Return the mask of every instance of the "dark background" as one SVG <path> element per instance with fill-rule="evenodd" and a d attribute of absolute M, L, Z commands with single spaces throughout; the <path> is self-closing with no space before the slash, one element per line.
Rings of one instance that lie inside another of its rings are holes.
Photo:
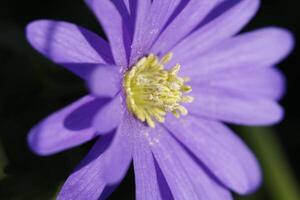
<path fill-rule="evenodd" d="M 60 186 L 72 170 L 85 154 L 93 143 L 91 142 L 78 148 L 50 157 L 37 157 L 30 152 L 26 144 L 26 135 L 29 129 L 37 122 L 52 112 L 66 105 L 86 93 L 83 82 L 70 73 L 56 66 L 33 50 L 27 43 L 24 36 L 24 27 L 32 20 L 44 18 L 65 20 L 84 26 L 102 35 L 101 29 L 93 15 L 89 11 L 82 0 L 29 0 L 23 1 L 1 0 L 0 9 L 0 122 L 0 199 L 26 199 L 30 200 L 53 199 Z M 300 139 L 300 112 L 298 104 L 300 100 L 299 95 L 300 67 L 299 50 L 297 46 L 290 57 L 283 62 L 279 66 L 287 77 L 288 87 L 287 93 L 281 104 L 286 108 L 286 119 L 274 128 L 276 136 L 286 158 L 290 174 L 296 181 L 300 181 Z M 296 38 L 300 33 L 300 2 L 296 0 L 262 0 L 261 8 L 258 14 L 247 27 L 244 31 L 272 25 L 284 27 L 292 31 Z M 134 199 L 134 182 L 132 170 L 110 199 Z M 273 199 L 269 193 L 268 187 L 264 185 L 260 191 L 250 199 Z"/>

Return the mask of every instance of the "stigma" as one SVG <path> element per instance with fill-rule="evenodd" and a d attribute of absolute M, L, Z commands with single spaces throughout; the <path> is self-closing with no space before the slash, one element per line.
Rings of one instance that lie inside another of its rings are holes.
<path fill-rule="evenodd" d="M 178 118 L 182 115 L 187 115 L 188 113 L 187 109 L 181 103 L 191 103 L 194 97 L 185 95 L 186 94 L 192 91 L 192 87 L 185 84 L 189 81 L 188 77 L 184 77 L 177 76 L 181 66 L 178 64 L 169 70 L 165 70 L 165 65 L 171 60 L 173 55 L 172 53 L 169 53 L 160 59 L 152 53 L 142 58 L 127 71 L 125 75 L 123 84 L 126 95 L 126 101 L 129 111 L 138 119 L 143 122 L 146 122 L 150 127 L 154 128 L 156 122 L 164 123 L 167 113 L 171 113 Z"/>

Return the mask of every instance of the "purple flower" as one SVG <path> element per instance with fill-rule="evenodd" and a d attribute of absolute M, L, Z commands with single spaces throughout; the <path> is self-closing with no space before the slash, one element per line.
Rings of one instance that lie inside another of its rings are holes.
<path fill-rule="evenodd" d="M 270 125 L 282 120 L 283 110 L 277 103 L 284 91 L 284 77 L 273 67 L 290 53 L 294 41 L 288 31 L 276 27 L 265 28 L 247 33 L 237 34 L 254 15 L 258 8 L 259 0 L 162 0 L 101 0 L 85 0 L 88 5 L 100 21 L 110 43 L 95 34 L 79 26 L 70 23 L 48 20 L 41 20 L 33 22 L 27 26 L 27 37 L 32 46 L 45 56 L 68 69 L 85 80 L 91 93 L 45 119 L 31 130 L 28 140 L 33 151 L 41 155 L 50 155 L 77 146 L 94 138 L 101 136 L 90 152 L 66 181 L 57 199 L 105 199 L 124 177 L 132 161 L 134 166 L 136 189 L 136 198 L 140 200 L 167 199 L 194 200 L 192 199 L 219 200 L 232 199 L 230 191 L 242 194 L 253 192 L 261 183 L 261 174 L 258 164 L 252 153 L 245 145 L 224 123 L 244 125 Z"/>

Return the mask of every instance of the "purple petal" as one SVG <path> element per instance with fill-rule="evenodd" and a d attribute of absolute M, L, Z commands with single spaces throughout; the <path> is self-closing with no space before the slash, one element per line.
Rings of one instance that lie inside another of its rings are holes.
<path fill-rule="evenodd" d="M 192 77 L 202 77 L 209 76 L 215 73 L 231 69 L 235 69 L 249 67 L 263 67 L 275 65 L 289 54 L 293 47 L 293 39 L 291 35 L 288 31 L 278 28 L 265 28 L 263 29 L 240 35 L 230 39 L 226 40 L 203 54 L 194 54 L 185 58 L 179 58 L 183 60 L 179 62 L 184 66 L 182 69 L 183 73 Z"/>
<path fill-rule="evenodd" d="M 172 193 L 175 199 L 190 200 L 197 200 L 199 199 L 196 193 L 196 189 L 194 187 L 183 166 L 179 161 L 176 156 L 176 152 L 173 151 L 172 146 L 168 138 L 168 132 L 163 128 L 158 125 L 155 129 L 146 127 L 140 123 L 139 131 L 142 136 L 146 139 L 152 150 L 154 156 L 163 174 L 164 175 Z"/>
<path fill-rule="evenodd" d="M 164 31 L 157 40 L 152 48 L 152 52 L 157 54 L 161 53 L 164 54 L 168 52 L 171 48 L 191 32 L 205 17 L 213 8 L 217 4 L 218 0 L 192 0 L 187 3 L 183 9 L 170 23 Z"/>
<path fill-rule="evenodd" d="M 180 141 L 189 149 L 193 152 L 198 159 L 207 167 L 209 171 L 219 179 L 227 187 L 240 194 L 246 194 L 254 191 L 261 184 L 261 172 L 258 164 L 255 158 L 251 152 L 241 140 L 225 126 L 218 122 L 188 116 L 182 121 L 169 119 L 166 124 L 168 128 L 176 137 Z"/>
<path fill-rule="evenodd" d="M 246 0 L 219 0 L 217 5 L 214 8 L 205 18 L 197 27 L 195 30 L 196 30 L 204 26 L 221 16 L 223 17 L 226 12 L 228 11 L 232 12 L 231 9 L 235 7 L 240 7 L 239 5 L 244 3 L 242 2 Z M 257 1 L 254 3 L 259 4 L 259 2 Z M 254 0 L 252 0 L 253 3 Z"/>
<path fill-rule="evenodd" d="M 125 121 L 120 125 L 112 140 L 112 134 L 107 135 L 98 141 L 90 152 L 77 168 L 66 181 L 58 197 L 59 200 L 76 199 L 87 199 L 91 200 L 95 199 L 105 199 L 106 186 L 107 187 L 118 184 L 124 177 L 131 162 L 132 156 L 131 130 L 129 125 Z"/>
<path fill-rule="evenodd" d="M 92 68 L 93 70 L 92 64 L 111 63 L 112 59 L 109 46 L 104 40 L 95 34 L 79 26 L 70 23 L 48 20 L 38 20 L 40 21 L 35 21 L 29 24 L 26 29 L 27 38 L 31 45 L 38 51 L 56 63 L 61 64 L 82 78 L 86 78 Z M 90 67 L 82 66 L 78 68 L 78 64 L 90 64 Z"/>
<path fill-rule="evenodd" d="M 198 85 L 208 85 L 211 87 L 223 88 L 246 96 L 255 97 L 261 97 L 270 99 L 279 100 L 283 96 L 285 89 L 285 79 L 281 72 L 274 68 L 263 68 L 259 69 L 253 68 L 245 68 L 240 70 L 228 70 L 214 75 L 199 79 L 193 80 L 193 84 Z"/>
<path fill-rule="evenodd" d="M 159 187 L 161 194 L 163 200 L 174 200 L 174 198 L 167 183 L 165 178 L 162 172 L 155 159 L 154 158 L 155 165 Z"/>
<path fill-rule="evenodd" d="M 143 53 L 151 53 L 149 48 L 150 48 L 161 32 L 166 24 L 168 20 L 179 4 L 181 0 L 170 0 L 164 1 L 158 0 L 154 0 L 151 6 L 147 12 L 143 11 L 146 14 L 144 22 L 140 23 L 139 27 L 136 27 L 136 30 L 138 30 L 138 35 L 135 35 L 135 40 L 133 46 L 134 46 L 132 54 L 131 65 L 140 57 L 141 57 Z M 143 9 L 147 9 L 147 7 Z M 141 10 L 140 8 L 140 12 L 142 12 Z"/>
<path fill-rule="evenodd" d="M 224 121 L 230 123 L 238 124 L 243 125 L 270 125 L 278 122 L 282 119 L 283 115 L 283 110 L 277 103 L 272 100 L 262 98 L 243 95 L 234 91 L 223 89 L 225 88 L 220 88 L 205 86 L 199 86 L 193 85 L 193 90 L 191 94 L 195 99 L 193 103 L 186 104 L 186 106 L 190 113 L 191 113 L 208 118 Z"/>
<path fill-rule="evenodd" d="M 142 134 L 134 129 L 133 128 L 134 134 L 134 142 L 133 159 L 135 175 L 136 191 L 136 200 L 161 200 L 166 199 L 161 196 L 159 187 L 159 183 L 157 177 L 154 160 L 150 147 L 146 140 L 144 139 Z"/>
<path fill-rule="evenodd" d="M 241 0 L 232 7 L 221 13 L 222 14 L 202 27 L 199 28 L 186 38 L 171 51 L 174 53 L 174 59 L 171 65 L 173 65 L 180 61 L 185 60 L 197 56 L 224 40 L 237 33 L 245 26 L 258 10 L 259 0 Z"/>
<path fill-rule="evenodd" d="M 28 138 L 28 142 L 32 150 L 36 153 L 42 155 L 47 155 L 56 153 L 84 143 L 90 140 L 96 136 L 96 131 L 92 125 L 92 119 L 96 113 L 107 101 L 106 99 L 97 99 L 91 96 L 86 96 L 63 109 L 53 114 L 44 120 L 32 129 L 29 134 Z"/>
<path fill-rule="evenodd" d="M 201 163 L 194 159 L 193 156 L 183 149 L 181 145 L 171 137 L 167 136 L 169 140 L 169 142 L 172 141 L 172 145 L 174 153 L 183 165 L 195 188 L 199 199 L 214 199 L 231 200 L 232 198 L 231 194 L 228 189 L 221 185 L 211 176 L 210 177 L 210 172 L 206 171 L 203 167 Z M 182 133 L 180 134 L 186 134 L 186 132 Z"/>
<path fill-rule="evenodd" d="M 126 48 L 125 44 L 127 43 L 130 36 L 128 31 L 124 25 L 122 16 L 115 4 L 111 1 L 86 0 L 87 4 L 97 17 L 101 23 L 104 30 L 109 40 L 113 55 L 116 64 L 124 68 L 127 67 L 128 63 Z"/>
<path fill-rule="evenodd" d="M 146 30 L 149 25 L 148 24 L 147 17 L 149 14 L 151 2 L 151 0 L 137 0 L 135 1 L 136 5 L 135 22 L 135 26 L 133 38 L 131 56 L 130 61 L 130 65 L 137 61 L 137 59 L 143 56 L 145 52 L 145 48 L 144 44 L 146 43 L 144 35 L 147 34 Z"/>
<path fill-rule="evenodd" d="M 100 110 L 94 118 L 93 125 L 99 134 L 103 134 L 108 133 L 114 129 L 119 125 L 122 120 L 124 113 L 125 108 L 123 108 L 121 95 L 119 94 L 110 102 Z"/>
<path fill-rule="evenodd" d="M 91 92 L 95 95 L 99 97 L 114 97 L 120 90 L 122 84 L 121 83 L 122 75 L 118 67 L 117 66 L 113 66 L 101 65 L 103 66 L 99 66 L 92 72 L 90 77 L 88 81 L 89 81 L 89 88 Z"/>

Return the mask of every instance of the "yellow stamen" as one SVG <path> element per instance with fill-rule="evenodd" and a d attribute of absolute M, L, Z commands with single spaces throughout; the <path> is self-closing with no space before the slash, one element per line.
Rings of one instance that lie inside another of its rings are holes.
<path fill-rule="evenodd" d="M 168 71 L 164 67 L 172 58 L 172 53 L 169 53 L 160 60 L 153 54 L 151 54 L 142 58 L 125 74 L 124 83 L 124 88 L 127 96 L 126 99 L 128 109 L 140 120 L 147 123 L 150 127 L 155 128 L 155 121 L 162 123 L 164 123 L 166 114 L 169 112 L 178 118 L 182 115 L 187 115 L 188 113 L 187 109 L 180 104 L 183 103 L 191 103 L 194 97 L 183 95 L 192 91 L 191 87 L 185 84 L 187 82 L 191 80 L 187 77 L 182 78 L 177 75 L 181 66 L 178 64 Z"/>

